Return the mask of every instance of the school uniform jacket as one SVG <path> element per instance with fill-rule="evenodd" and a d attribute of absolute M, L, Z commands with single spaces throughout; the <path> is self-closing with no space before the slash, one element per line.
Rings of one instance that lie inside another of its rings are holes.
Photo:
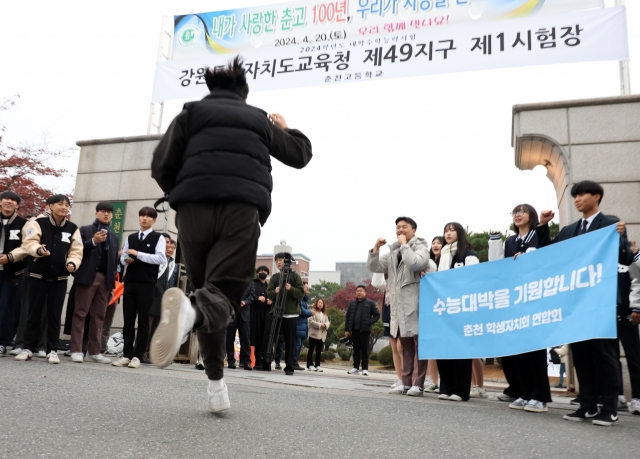
<path fill-rule="evenodd" d="M 516 235 L 509 238 L 503 244 L 498 233 L 490 235 L 488 257 L 489 261 L 493 261 L 505 258 L 511 258 L 518 253 L 528 253 L 536 250 L 539 246 L 538 237 L 534 228 L 522 238 L 520 238 Z"/>
<path fill-rule="evenodd" d="M 631 277 L 632 282 L 631 286 L 630 301 L 630 309 L 634 312 L 640 313 L 640 251 L 634 257 L 634 262 L 629 267 L 629 273 Z"/>
<path fill-rule="evenodd" d="M 19 216 L 15 212 L 8 220 L 7 224 L 3 225 L 2 221 L 3 215 L 0 219 L 0 231 L 4 232 L 4 246 L 1 253 L 7 256 L 9 262 L 3 266 L 2 270 L 9 276 L 17 276 L 22 275 L 26 266 L 25 258 L 29 255 L 26 250 L 22 245 L 22 231 L 27 222 L 25 218 Z"/>
<path fill-rule="evenodd" d="M 80 267 L 83 255 L 83 246 L 78 226 L 64 218 L 61 223 L 57 224 L 51 215 L 43 215 L 26 223 L 23 230 L 23 245 L 32 259 L 29 265 L 30 276 L 36 278 L 52 282 L 65 280 L 70 276 L 66 267 L 69 263 L 74 265 L 76 270 Z M 37 251 L 44 245 L 49 252 L 50 256 L 40 256 Z"/>

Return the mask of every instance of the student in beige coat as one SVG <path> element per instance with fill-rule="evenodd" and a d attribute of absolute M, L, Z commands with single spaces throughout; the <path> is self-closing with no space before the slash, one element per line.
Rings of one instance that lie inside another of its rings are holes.
<path fill-rule="evenodd" d="M 322 372 L 323 370 L 320 366 L 321 355 L 323 348 L 323 344 L 326 339 L 327 333 L 330 323 L 326 310 L 325 300 L 318 298 L 311 310 L 312 315 L 308 318 L 309 330 L 309 351 L 307 357 L 307 369 L 311 371 L 317 371 Z M 313 366 L 313 357 L 314 349 L 316 353 L 315 366 Z"/>

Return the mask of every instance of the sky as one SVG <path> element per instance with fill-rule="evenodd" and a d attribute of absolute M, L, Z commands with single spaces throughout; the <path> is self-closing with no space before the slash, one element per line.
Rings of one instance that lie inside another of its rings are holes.
<path fill-rule="evenodd" d="M 396 79 L 339 86 L 300 88 L 250 93 L 247 103 L 284 115 L 290 127 L 300 129 L 312 140 L 314 157 L 305 170 L 293 170 L 273 160 L 273 213 L 262 230 L 258 253 L 271 253 L 282 238 L 297 251 L 312 259 L 311 270 L 335 270 L 335 262 L 362 261 L 379 236 L 395 241 L 395 217 L 407 214 L 418 222 L 417 236 L 432 240 L 449 221 L 458 221 L 472 231 L 505 230 L 511 222 L 509 213 L 516 204 L 528 202 L 539 210 L 557 208 L 554 187 L 541 171 L 519 171 L 515 166 L 511 135 L 512 105 L 620 95 L 618 62 L 601 62 L 527 67 Z M 279 3 L 272 0 L 231 0 L 187 1 L 150 0 L 101 2 L 33 1 L 0 3 L 0 60 L 1 66 L 0 99 L 20 94 L 16 107 L 0 114 L 0 123 L 6 127 L 5 143 L 38 142 L 44 135 L 53 147 L 73 147 L 76 141 L 146 134 L 162 16 L 210 11 Z M 627 0 L 632 93 L 640 90 L 640 0 Z M 60 193 L 74 190 L 78 152 L 56 163 L 70 171 L 64 178 L 43 182 Z M 166 103 L 163 130 L 180 110 L 185 100 Z"/>

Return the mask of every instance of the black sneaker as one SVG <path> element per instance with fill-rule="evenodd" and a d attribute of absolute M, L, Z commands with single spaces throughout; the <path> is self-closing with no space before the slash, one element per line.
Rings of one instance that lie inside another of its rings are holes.
<path fill-rule="evenodd" d="M 294 371 L 292 370 L 285 370 L 285 374 L 288 375 L 294 375 Z"/>
<path fill-rule="evenodd" d="M 589 413 L 582 407 L 573 413 L 562 416 L 564 420 L 581 422 L 586 421 L 592 420 L 598 416 L 598 412 L 593 413 Z"/>
<path fill-rule="evenodd" d="M 301 367 L 298 363 L 296 366 L 295 364 L 292 368 L 297 371 L 305 371 L 305 368 Z"/>
<path fill-rule="evenodd" d="M 282 369 L 280 364 L 278 363 L 276 363 L 275 368 L 276 370 L 280 370 Z"/>
<path fill-rule="evenodd" d="M 235 366 L 235 362 L 234 364 L 228 364 L 227 368 L 230 369 L 237 369 L 236 364 Z"/>
<path fill-rule="evenodd" d="M 613 426 L 618 424 L 619 417 L 608 414 L 601 413 L 595 417 L 592 421 L 592 425 L 605 426 Z"/>
<path fill-rule="evenodd" d="M 571 406 L 572 405 L 578 405 L 578 406 L 580 405 L 580 401 L 579 398 L 575 398 L 570 401 Z"/>
<path fill-rule="evenodd" d="M 254 371 L 271 371 L 271 368 L 269 367 L 265 367 L 256 365 L 254 368 Z"/>

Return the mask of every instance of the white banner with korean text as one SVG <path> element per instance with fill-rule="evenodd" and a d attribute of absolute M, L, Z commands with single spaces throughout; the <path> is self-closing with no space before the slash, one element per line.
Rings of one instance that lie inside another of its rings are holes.
<path fill-rule="evenodd" d="M 245 63 L 250 90 L 255 91 L 336 84 L 422 75 L 537 65 L 614 60 L 628 60 L 626 9 L 621 7 L 603 9 L 485 23 L 468 24 L 440 29 L 428 28 L 406 31 L 381 37 L 346 40 L 325 44 L 285 46 L 242 53 Z M 225 65 L 233 55 L 226 54 L 212 57 L 157 63 L 152 102 L 180 99 L 196 99 L 209 94 L 204 79 L 205 68 Z"/>

